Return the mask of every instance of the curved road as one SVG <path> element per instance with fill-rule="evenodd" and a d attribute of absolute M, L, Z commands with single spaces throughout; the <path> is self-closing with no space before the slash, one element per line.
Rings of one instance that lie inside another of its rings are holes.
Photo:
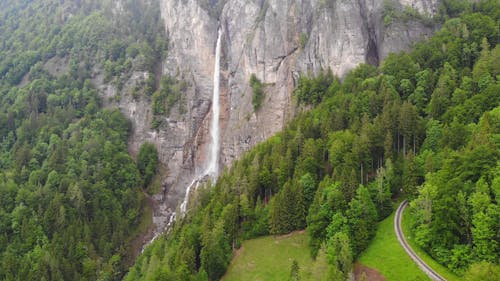
<path fill-rule="evenodd" d="M 436 272 L 421 259 L 417 255 L 410 246 L 405 239 L 404 236 L 401 225 L 402 214 L 404 210 L 408 204 L 407 200 L 404 200 L 397 209 L 394 220 L 394 226 L 397 238 L 405 250 L 414 262 L 419 266 L 421 270 L 429 276 L 432 280 L 439 281 L 446 281 L 446 279 L 441 276 Z"/>

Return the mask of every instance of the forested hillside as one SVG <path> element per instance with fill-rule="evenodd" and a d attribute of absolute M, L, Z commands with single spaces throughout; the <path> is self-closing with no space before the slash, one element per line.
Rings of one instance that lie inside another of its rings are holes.
<path fill-rule="evenodd" d="M 147 177 L 144 170 L 145 163 L 135 163 L 128 154 L 126 143 L 131 124 L 116 110 L 103 110 L 91 79 L 102 72 L 106 80 L 121 87 L 133 70 L 153 71 L 165 41 L 157 8 L 147 1 L 124 1 L 122 6 L 113 1 L 63 1 L 57 0 L 33 1 L 1 0 L 0 5 L 0 280 L 119 280 L 127 270 L 131 257 L 130 241 L 137 235 L 137 228 L 142 218 L 142 186 Z"/>
<path fill-rule="evenodd" d="M 352 268 L 352 261 L 367 247 L 377 227 L 376 223 L 391 213 L 394 199 L 407 198 L 412 201 L 412 210 L 417 218 L 415 227 L 418 243 L 438 261 L 469 280 L 495 280 L 494 270 L 498 270 L 500 233 L 500 210 L 498 204 L 500 193 L 500 93 L 500 48 L 497 44 L 499 40 L 500 7 L 497 0 L 489 0 L 471 4 L 467 1 L 444 1 L 442 28 L 428 41 L 417 44 L 411 52 L 390 55 L 378 68 L 362 64 L 341 81 L 326 71 L 315 77 L 302 77 L 295 92 L 298 103 L 315 108 L 303 113 L 291 122 L 285 130 L 253 149 L 222 174 L 214 186 L 198 189 L 185 218 L 178 221 L 170 232 L 148 247 L 128 274 L 125 280 L 218 280 L 225 272 L 234 251 L 244 239 L 270 234 L 279 234 L 306 228 L 309 233 L 311 254 L 315 257 L 320 249 L 325 249 L 329 267 L 328 273 L 330 280 L 345 280 Z"/>

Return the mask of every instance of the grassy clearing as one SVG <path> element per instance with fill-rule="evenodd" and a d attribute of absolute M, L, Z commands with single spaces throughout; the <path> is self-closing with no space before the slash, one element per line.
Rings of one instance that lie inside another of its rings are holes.
<path fill-rule="evenodd" d="M 290 275 L 290 271 L 293 260 L 297 261 L 300 268 L 301 281 L 314 280 L 325 280 L 326 268 L 325 254 L 321 254 L 315 262 L 310 256 L 309 249 L 307 244 L 308 240 L 308 236 L 306 232 L 296 232 L 291 234 L 282 236 L 268 236 L 250 240 L 244 242 L 236 254 L 231 263 L 226 274 L 221 280 L 226 281 L 287 281 Z"/>
<path fill-rule="evenodd" d="M 363 252 L 358 261 L 359 262 L 364 265 L 377 270 L 389 281 L 419 281 L 430 280 L 418 267 L 407 254 L 399 243 L 395 234 L 394 227 L 394 212 L 393 214 L 380 223 L 379 224 L 376 235 L 367 250 Z"/>
<path fill-rule="evenodd" d="M 403 212 L 402 221 L 402 228 L 405 235 L 406 240 L 421 259 L 448 281 L 459 281 L 463 279 L 454 274 L 447 268 L 437 262 L 419 247 L 418 247 L 413 239 L 413 234 L 411 228 L 413 218 L 408 208 Z"/>

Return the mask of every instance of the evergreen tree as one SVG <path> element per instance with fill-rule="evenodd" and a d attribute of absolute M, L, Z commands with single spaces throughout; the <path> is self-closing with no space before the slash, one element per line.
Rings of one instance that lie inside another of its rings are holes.
<path fill-rule="evenodd" d="M 349 208 L 347 211 L 347 216 L 353 252 L 353 256 L 357 256 L 369 243 L 376 230 L 376 225 L 371 222 L 378 220 L 377 219 L 378 215 L 375 206 L 372 201 L 369 192 L 365 187 L 361 185 L 356 192 L 356 196 L 349 204 Z"/>
<path fill-rule="evenodd" d="M 417 187 L 419 183 L 418 172 L 418 167 L 414 156 L 412 152 L 406 158 L 404 165 L 403 173 L 402 178 L 403 184 L 402 189 L 405 196 L 412 198 L 417 195 Z"/>
<path fill-rule="evenodd" d="M 381 220 L 389 215 L 392 211 L 391 188 L 386 172 L 386 169 L 383 167 L 377 170 L 377 176 L 375 180 L 369 184 L 368 188 L 369 188 L 371 194 L 372 200 L 375 204 L 380 221 Z"/>
<path fill-rule="evenodd" d="M 328 268 L 328 273 L 329 279 L 334 280 L 348 280 L 348 277 L 352 269 L 352 264 L 353 256 L 351 250 L 350 240 L 348 235 L 343 232 L 338 232 L 330 238 L 327 243 L 326 250 L 327 261 L 329 265 Z"/>

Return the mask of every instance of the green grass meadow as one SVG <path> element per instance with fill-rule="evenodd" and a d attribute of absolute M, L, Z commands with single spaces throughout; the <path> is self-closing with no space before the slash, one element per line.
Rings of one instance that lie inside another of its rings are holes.
<path fill-rule="evenodd" d="M 394 212 L 393 214 L 381 222 L 378 227 L 376 235 L 368 248 L 362 254 L 357 261 L 366 266 L 377 270 L 389 281 L 425 281 L 430 280 L 418 267 L 407 254 L 399 243 L 395 234 L 393 221 L 394 219 Z"/>
<path fill-rule="evenodd" d="M 226 281 L 287 281 L 289 277 L 293 260 L 298 262 L 301 281 L 325 280 L 326 270 L 326 263 L 324 254 L 320 254 L 315 262 L 311 257 L 308 246 L 308 236 L 306 232 L 296 232 L 291 234 L 282 236 L 268 236 L 250 240 L 243 242 L 241 247 L 236 253 L 230 265 L 226 274 L 221 280 Z"/>

